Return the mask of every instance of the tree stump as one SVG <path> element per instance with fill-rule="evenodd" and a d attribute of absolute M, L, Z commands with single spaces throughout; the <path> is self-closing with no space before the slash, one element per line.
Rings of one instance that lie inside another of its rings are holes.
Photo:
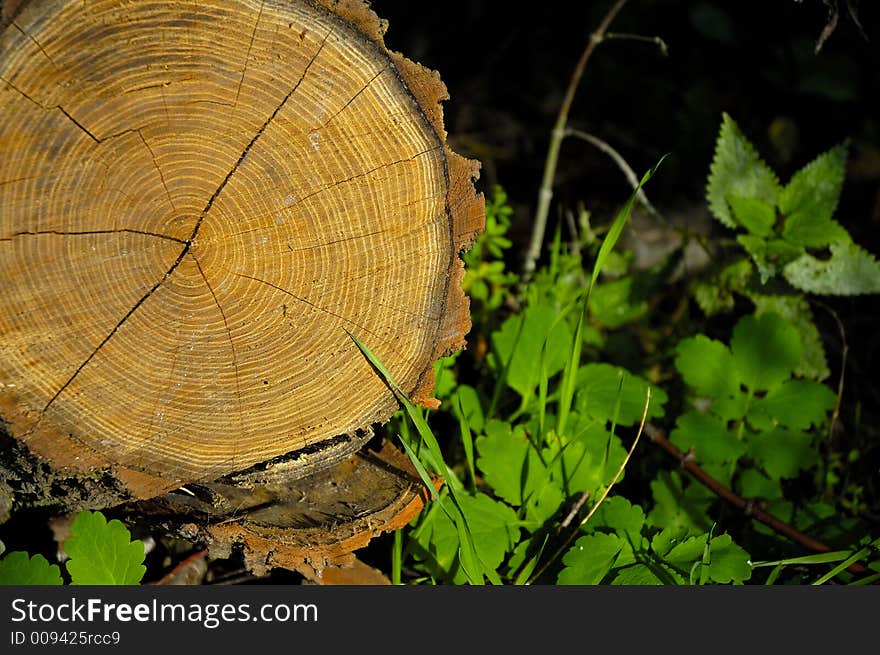
<path fill-rule="evenodd" d="M 0 485 L 16 507 L 51 505 L 70 511 L 154 498 L 193 483 L 206 484 L 233 473 L 259 481 L 270 474 L 287 483 L 346 464 L 397 408 L 396 398 L 351 341 L 350 333 L 373 349 L 413 400 L 430 405 L 435 359 L 462 346 L 470 325 L 459 254 L 483 227 L 483 200 L 473 187 L 479 166 L 447 148 L 440 104 L 447 92 L 437 75 L 384 48 L 384 23 L 360 0 L 66 1 L 33 0 L 5 5 L 0 45 L 0 411 L 5 432 L 0 459 Z"/>

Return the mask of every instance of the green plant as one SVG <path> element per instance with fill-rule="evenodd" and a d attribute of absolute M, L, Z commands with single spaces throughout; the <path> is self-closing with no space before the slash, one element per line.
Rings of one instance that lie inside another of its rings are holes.
<path fill-rule="evenodd" d="M 108 522 L 102 513 L 85 510 L 77 514 L 70 526 L 71 536 L 64 541 L 63 547 L 69 558 L 63 563 L 72 585 L 135 585 L 140 583 L 146 571 L 143 561 L 145 556 L 143 542 L 131 539 L 130 531 L 118 520 L 114 519 Z M 58 564 L 51 564 L 40 554 L 29 556 L 25 551 L 14 551 L 5 554 L 0 561 L 0 585 L 60 585 L 64 582 Z"/>

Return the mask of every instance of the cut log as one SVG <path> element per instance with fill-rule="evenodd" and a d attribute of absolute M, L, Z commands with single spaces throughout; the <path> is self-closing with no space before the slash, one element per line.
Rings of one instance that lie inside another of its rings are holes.
<path fill-rule="evenodd" d="M 435 359 L 462 346 L 470 325 L 459 254 L 483 227 L 483 199 L 473 188 L 479 165 L 449 151 L 439 107 L 447 92 L 437 75 L 384 48 L 382 22 L 359 0 L 78 1 L 31 0 L 21 7 L 0 34 L 0 411 L 4 427 L 0 474 L 18 506 L 63 502 L 67 509 L 107 507 L 126 500 L 152 498 L 193 482 L 205 482 L 253 468 L 280 470 L 289 481 L 345 460 L 398 408 L 395 397 L 358 350 L 350 334 L 370 346 L 413 400 L 430 405 Z"/>

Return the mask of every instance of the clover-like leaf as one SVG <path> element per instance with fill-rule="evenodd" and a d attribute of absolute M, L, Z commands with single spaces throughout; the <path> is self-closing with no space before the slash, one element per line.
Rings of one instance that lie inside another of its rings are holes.
<path fill-rule="evenodd" d="M 759 316 L 747 316 L 742 318 L 734 328 L 731 343 L 731 348 L 740 379 L 752 392 L 772 389 L 788 378 L 801 360 L 801 345 L 800 338 L 796 330 L 775 313 L 767 313 Z"/>
<path fill-rule="evenodd" d="M 684 485 L 680 473 L 663 471 L 650 484 L 654 504 L 647 517 L 648 522 L 654 526 L 664 528 L 684 528 L 693 533 L 699 533 L 707 531 L 712 527 L 712 521 L 707 514 L 707 510 L 715 498 L 711 491 L 698 484 Z"/>
<path fill-rule="evenodd" d="M 828 414 L 835 405 L 837 397 L 826 385 L 810 380 L 788 380 L 762 398 L 755 399 L 749 410 L 748 419 L 753 427 L 765 430 L 780 425 L 796 430 L 808 430 L 811 426 L 821 424 L 828 418 Z"/>
<path fill-rule="evenodd" d="M 823 153 L 792 176 L 791 180 L 781 191 L 778 198 L 779 209 L 788 218 L 783 235 L 787 240 L 807 246 L 823 246 L 835 240 L 822 241 L 819 231 L 811 230 L 810 226 L 828 225 L 836 209 L 845 175 L 845 167 L 848 151 L 848 143 L 844 142 Z M 790 228 L 789 221 L 795 221 Z M 812 231 L 813 238 L 808 237 Z M 841 230 L 840 226 L 834 223 Z"/>
<path fill-rule="evenodd" d="M 614 564 L 624 544 L 616 534 L 597 533 L 580 537 L 564 555 L 562 559 L 563 567 L 557 578 L 557 584 L 564 585 L 595 585 L 601 583 Z"/>
<path fill-rule="evenodd" d="M 70 559 L 66 563 L 67 570 L 71 577 L 71 583 L 75 585 L 138 585 L 146 572 L 143 562 L 145 556 L 143 542 L 136 540 L 132 541 L 129 530 L 118 520 L 114 519 L 108 522 L 102 513 L 85 510 L 77 515 L 71 525 L 71 535 L 64 543 L 64 548 Z"/>
<path fill-rule="evenodd" d="M 714 158 L 710 170 L 707 187 L 707 198 L 710 211 L 719 221 L 728 227 L 735 228 L 736 224 L 728 203 L 730 197 L 740 197 L 756 199 L 775 207 L 780 188 L 778 180 L 775 174 L 762 160 L 754 148 L 730 116 L 725 113 L 716 143 Z"/>
<path fill-rule="evenodd" d="M 491 419 L 485 423 L 485 434 L 478 437 L 475 442 L 478 455 L 476 463 L 483 475 L 485 481 L 498 496 L 515 506 L 521 505 L 523 497 L 523 469 L 532 447 L 523 429 L 513 430 L 509 424 L 496 419 Z"/>
<path fill-rule="evenodd" d="M 46 558 L 40 554 L 29 556 L 27 552 L 21 551 L 13 551 L 6 554 L 0 561 L 0 585 L 27 585 L 54 586 L 63 584 L 59 566 L 55 564 L 50 564 Z"/>
<path fill-rule="evenodd" d="M 594 419 L 602 421 L 611 421 L 614 417 L 617 404 L 619 399 L 619 410 L 617 416 L 617 424 L 623 426 L 636 425 L 641 419 L 647 398 L 648 382 L 620 367 L 601 363 L 585 365 L 578 370 L 577 379 L 578 390 L 575 401 L 575 408 L 580 412 Z M 667 395 L 661 388 L 651 385 L 651 396 L 647 419 L 662 417 L 664 413 L 663 406 L 668 399 Z"/>
<path fill-rule="evenodd" d="M 649 566 L 640 563 L 636 563 L 614 571 L 616 574 L 610 584 L 620 586 L 643 586 L 654 585 L 658 586 L 668 584 L 656 574 Z"/>
<path fill-rule="evenodd" d="M 849 240 L 830 244 L 831 257 L 827 259 L 819 259 L 809 254 L 804 254 L 787 264 L 783 270 L 783 275 L 792 286 L 805 292 L 832 295 L 854 295 L 880 293 L 880 266 L 873 255 Z"/>
<path fill-rule="evenodd" d="M 751 577 L 752 570 L 749 554 L 734 542 L 729 534 L 722 534 L 712 539 L 710 543 L 710 550 L 709 554 L 710 560 L 708 574 L 712 581 L 723 584 L 728 583 L 741 584 Z"/>
<path fill-rule="evenodd" d="M 821 336 L 815 324 L 812 311 L 806 299 L 800 295 L 761 294 L 749 291 L 748 297 L 755 305 L 755 314 L 759 315 L 770 312 L 777 313 L 782 317 L 799 332 L 801 343 L 801 360 L 794 372 L 799 376 L 817 380 L 824 380 L 830 373 Z"/>
<path fill-rule="evenodd" d="M 677 346 L 675 364 L 686 384 L 705 397 L 712 398 L 727 395 L 733 395 L 739 389 L 740 383 L 732 354 L 725 344 L 702 335 L 682 339 Z"/>
<path fill-rule="evenodd" d="M 812 437 L 806 433 L 781 427 L 749 435 L 748 441 L 750 454 L 755 461 L 770 477 L 775 479 L 795 477 L 799 472 L 815 465 L 817 461 L 817 454 L 812 445 Z"/>
<path fill-rule="evenodd" d="M 546 341 L 546 349 L 543 354 L 545 371 L 549 378 L 564 368 L 572 339 L 571 331 L 564 319 L 559 321 L 555 308 L 545 304 L 535 304 L 527 307 L 523 314 L 508 318 L 499 330 L 492 334 L 492 340 L 495 351 L 493 361 L 497 371 L 507 366 L 506 375 L 507 384 L 523 396 L 530 395 L 538 384 L 541 368 L 535 364 L 541 360 L 542 352 Z"/>
<path fill-rule="evenodd" d="M 732 471 L 729 465 L 737 461 L 745 452 L 745 446 L 727 427 L 726 422 L 711 414 L 704 414 L 694 411 L 690 411 L 677 418 L 675 429 L 670 433 L 670 441 L 686 452 L 692 448 L 696 459 L 702 467 L 714 475 L 721 481 L 726 483 Z"/>

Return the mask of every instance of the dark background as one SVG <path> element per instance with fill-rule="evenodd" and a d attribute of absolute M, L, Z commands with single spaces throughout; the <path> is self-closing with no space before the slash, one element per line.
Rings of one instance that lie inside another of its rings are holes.
<path fill-rule="evenodd" d="M 836 216 L 859 244 L 880 256 L 880 2 L 850 0 L 859 22 L 853 19 L 846 0 L 839 0 L 837 25 L 816 53 L 816 45 L 829 20 L 829 7 L 823 0 L 715 1 L 630 0 L 613 23 L 610 31 L 661 37 L 668 47 L 667 56 L 653 43 L 615 39 L 599 45 L 588 65 L 569 116 L 569 125 L 597 135 L 619 151 L 640 177 L 665 153 L 669 154 L 647 189 L 651 202 L 675 223 L 701 222 L 722 238 L 731 234 L 707 215 L 704 188 L 723 111 L 730 114 L 784 183 L 799 168 L 844 139 L 852 140 L 847 175 Z M 551 130 L 575 63 L 613 1 L 506 3 L 483 0 L 446 0 L 434 3 L 405 0 L 375 0 L 371 7 L 389 23 L 386 45 L 439 72 L 450 93 L 444 109 L 449 140 L 455 151 L 483 162 L 481 189 L 499 182 L 507 191 L 515 210 L 510 265 L 517 271 L 525 252 Z M 845 326 L 848 352 L 844 401 L 848 429 L 857 433 L 873 497 L 878 498 L 880 454 L 877 329 L 880 306 L 877 296 L 820 299 L 835 311 Z M 573 209 L 582 201 L 597 223 L 607 222 L 632 190 L 611 160 L 587 143 L 570 139 L 562 144 L 549 231 L 561 208 Z M 844 345 L 831 313 L 813 308 L 824 339 L 831 370 L 830 384 L 836 387 Z"/>

